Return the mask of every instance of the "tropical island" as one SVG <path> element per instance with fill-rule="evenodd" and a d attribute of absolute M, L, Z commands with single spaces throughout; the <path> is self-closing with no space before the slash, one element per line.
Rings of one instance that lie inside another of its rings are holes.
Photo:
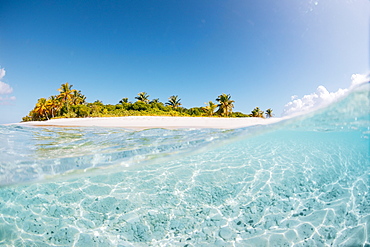
<path fill-rule="evenodd" d="M 92 103 L 86 102 L 86 96 L 83 95 L 80 90 L 72 89 L 73 85 L 65 83 L 58 89 L 59 93 L 48 98 L 39 98 L 34 108 L 30 111 L 28 115 L 22 118 L 22 122 L 35 121 L 42 121 L 61 118 L 77 118 L 100 117 L 114 117 L 137 116 L 171 116 L 194 117 L 214 117 L 237 118 L 254 117 L 265 118 L 269 118 L 273 116 L 271 107 L 264 112 L 258 107 L 254 108 L 249 115 L 239 112 L 233 112 L 234 102 L 229 94 L 221 94 L 216 99 L 217 103 L 210 101 L 203 107 L 197 107 L 189 108 L 181 107 L 181 100 L 177 94 L 169 97 L 167 102 L 163 103 L 156 99 L 149 100 L 150 95 L 145 92 L 139 92 L 135 103 L 129 102 L 129 98 L 122 98 L 116 105 L 108 104 L 104 104 L 98 100 Z"/>

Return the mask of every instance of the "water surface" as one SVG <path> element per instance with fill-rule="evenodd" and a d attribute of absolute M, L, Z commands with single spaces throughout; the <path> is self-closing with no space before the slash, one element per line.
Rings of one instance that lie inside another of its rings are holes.
<path fill-rule="evenodd" d="M 178 130 L 155 129 L 136 131 L 114 128 L 41 128 L 13 126 L 0 126 L 0 244 L 4 246 L 366 246 L 370 245 L 370 218 L 369 91 L 369 84 L 364 84 L 345 98 L 321 110 L 269 126 L 258 126 L 233 130 L 192 129 Z"/>

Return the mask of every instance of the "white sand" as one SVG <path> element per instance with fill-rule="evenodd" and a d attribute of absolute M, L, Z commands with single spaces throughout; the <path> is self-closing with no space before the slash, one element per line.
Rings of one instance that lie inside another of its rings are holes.
<path fill-rule="evenodd" d="M 128 117 L 91 118 L 72 118 L 54 119 L 46 121 L 36 121 L 20 123 L 18 125 L 39 126 L 48 126 L 71 127 L 86 127 L 90 126 L 109 127 L 120 127 L 130 129 L 138 129 L 161 128 L 171 129 L 190 128 L 212 128 L 229 129 L 245 127 L 255 125 L 263 125 L 277 122 L 281 120 L 281 118 L 272 118 L 268 119 L 256 118 L 227 118 L 205 117 L 175 117 L 153 116 L 130 116 Z"/>

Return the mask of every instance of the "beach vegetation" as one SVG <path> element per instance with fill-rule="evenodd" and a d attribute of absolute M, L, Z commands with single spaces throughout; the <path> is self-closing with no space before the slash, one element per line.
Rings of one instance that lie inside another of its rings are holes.
<path fill-rule="evenodd" d="M 40 118 L 46 117 L 45 118 L 49 119 L 48 114 L 49 116 L 49 102 L 44 98 L 40 98 L 36 104 L 35 108 L 34 109 L 34 115 L 39 116 L 40 116 Z"/>
<path fill-rule="evenodd" d="M 143 101 L 139 101 L 135 102 L 134 104 L 132 104 L 130 109 L 137 111 L 144 111 L 149 109 L 150 107 L 151 106 Z"/>
<path fill-rule="evenodd" d="M 149 103 L 149 99 L 150 95 L 149 95 L 145 92 L 140 92 L 137 97 L 134 98 L 138 100 L 136 101 L 140 101 L 143 102 L 147 104 Z"/>
<path fill-rule="evenodd" d="M 103 102 L 99 100 L 97 100 L 92 103 L 95 105 L 104 106 Z"/>
<path fill-rule="evenodd" d="M 179 95 L 172 95 L 174 96 L 170 96 L 167 103 L 165 104 L 173 108 L 176 108 L 180 106 L 181 105 L 183 104 L 180 103 L 181 99 L 177 96 Z"/>
<path fill-rule="evenodd" d="M 129 98 L 128 100 L 128 98 L 123 98 L 118 102 L 121 104 L 128 103 Z"/>
<path fill-rule="evenodd" d="M 37 100 L 35 107 L 31 110 L 27 116 L 23 117 L 22 121 L 42 121 L 54 118 L 75 118 L 98 117 L 111 117 L 134 116 L 173 116 L 196 117 L 264 117 L 264 112 L 257 107 L 252 111 L 252 114 L 245 114 L 241 112 L 233 112 L 234 102 L 229 94 L 222 94 L 216 99 L 217 103 L 210 101 L 203 107 L 196 107 L 188 108 L 182 107 L 181 100 L 178 95 L 173 95 L 168 98 L 168 102 L 164 103 L 157 98 L 149 101 L 149 95 L 145 92 L 138 93 L 135 103 L 129 102 L 129 98 L 123 98 L 116 104 L 105 104 L 101 101 L 97 100 L 92 103 L 86 102 L 86 96 L 79 90 L 72 89 L 73 85 L 64 82 L 58 90 L 59 94 L 51 96 L 48 98 L 41 98 Z M 273 116 L 270 107 L 266 112 L 267 117 Z"/>
<path fill-rule="evenodd" d="M 270 108 L 265 111 L 267 119 L 268 118 L 269 118 L 273 117 L 273 112 L 272 114 L 273 110 Z"/>
<path fill-rule="evenodd" d="M 250 115 L 242 113 L 243 112 L 233 112 L 229 115 L 231 116 L 229 117 L 238 118 L 250 117 Z"/>
<path fill-rule="evenodd" d="M 159 98 L 157 98 L 152 100 L 148 103 L 152 104 L 157 103 L 161 103 L 159 100 Z"/>
<path fill-rule="evenodd" d="M 63 114 L 64 113 L 68 113 L 69 111 L 69 107 L 74 101 L 73 97 L 75 96 L 75 90 L 72 89 L 73 85 L 70 85 L 67 81 L 66 83 L 61 85 L 61 87 L 57 90 L 61 93 L 56 97 L 58 97 L 62 105 Z"/>
<path fill-rule="evenodd" d="M 251 117 L 257 117 L 264 118 L 264 113 L 259 107 L 255 107 L 251 112 Z"/>
<path fill-rule="evenodd" d="M 72 111 L 79 117 L 86 118 L 84 117 L 88 117 L 90 116 L 92 112 L 92 108 L 87 105 L 83 104 L 83 105 L 81 104 L 79 105 L 75 105 L 71 107 Z"/>
<path fill-rule="evenodd" d="M 235 101 L 231 100 L 231 97 L 229 93 L 228 95 L 223 93 L 224 94 L 219 95 L 216 101 L 219 102 L 218 107 L 219 107 L 217 112 L 219 115 L 228 117 L 231 112 L 232 114 L 232 110 L 234 107 L 234 102 Z"/>
<path fill-rule="evenodd" d="M 51 116 L 51 118 L 53 118 L 55 117 L 57 113 L 60 109 L 62 105 L 61 100 L 56 96 L 50 96 L 49 100 L 48 105 L 49 112 Z"/>
<path fill-rule="evenodd" d="M 206 105 L 207 106 L 202 109 L 206 112 L 206 114 L 209 116 L 213 116 L 214 113 L 218 106 L 217 104 L 211 101 L 207 102 L 209 103 L 205 103 Z"/>
<path fill-rule="evenodd" d="M 192 116 L 204 116 L 204 112 L 205 114 L 203 107 L 194 107 L 189 109 L 185 112 L 189 115 Z"/>

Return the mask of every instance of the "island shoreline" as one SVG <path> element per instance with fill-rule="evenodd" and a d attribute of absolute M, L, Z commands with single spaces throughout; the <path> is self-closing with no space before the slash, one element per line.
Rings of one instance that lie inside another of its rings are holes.
<path fill-rule="evenodd" d="M 160 116 L 128 116 L 124 117 L 108 117 L 86 118 L 67 118 L 53 119 L 45 121 L 33 121 L 10 124 L 7 125 L 35 126 L 33 127 L 102 127 L 123 128 L 137 130 L 157 128 L 172 129 L 187 129 L 191 128 L 200 129 L 206 128 L 225 129 L 233 129 L 247 127 L 255 125 L 265 125 L 275 123 L 281 121 L 283 118 L 267 118 L 269 119 L 251 117 L 245 118 L 228 118 L 206 117 L 182 117 Z"/>

